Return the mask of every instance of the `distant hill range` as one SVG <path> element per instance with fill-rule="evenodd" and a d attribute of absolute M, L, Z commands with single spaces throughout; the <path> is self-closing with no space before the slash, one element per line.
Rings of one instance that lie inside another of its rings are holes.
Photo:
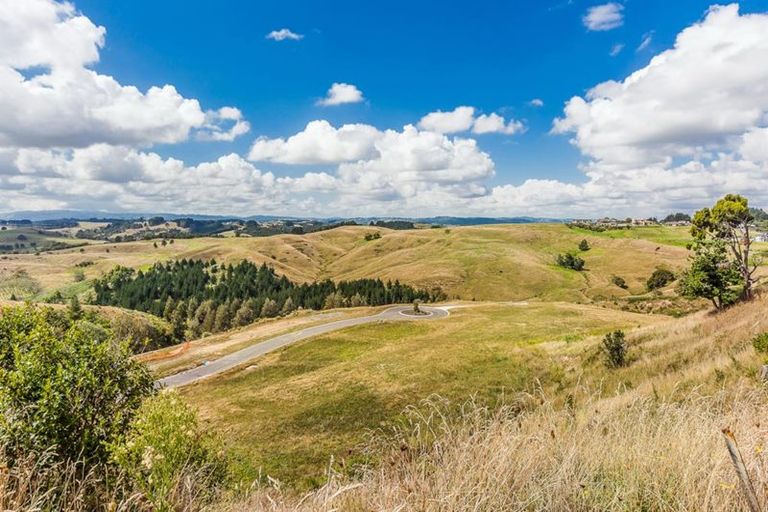
<path fill-rule="evenodd" d="M 554 223 L 565 222 L 569 219 L 561 219 L 537 217 L 465 217 L 439 216 L 422 218 L 412 217 L 342 217 L 322 218 L 266 215 L 240 216 L 207 215 L 201 214 L 151 213 L 125 213 L 97 211 L 63 210 L 48 210 L 46 211 L 18 211 L 0 215 L 0 219 L 10 221 L 30 220 L 34 222 L 67 219 L 76 220 L 129 220 L 143 218 L 162 217 L 167 220 L 190 218 L 196 220 L 254 220 L 258 222 L 266 222 L 284 220 L 312 220 L 331 224 L 346 221 L 354 221 L 359 224 L 367 224 L 378 221 L 402 221 L 426 224 L 462 226 L 497 224 Z"/>

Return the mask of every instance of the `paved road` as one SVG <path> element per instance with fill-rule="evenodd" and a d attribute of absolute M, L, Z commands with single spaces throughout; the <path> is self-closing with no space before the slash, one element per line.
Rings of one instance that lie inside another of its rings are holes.
<path fill-rule="evenodd" d="M 183 386 L 204 378 L 226 371 L 241 365 L 255 358 L 280 348 L 305 339 L 341 329 L 374 322 L 389 321 L 415 320 L 419 321 L 448 317 L 448 308 L 422 306 L 422 310 L 429 314 L 418 316 L 407 313 L 412 312 L 412 306 L 395 306 L 375 315 L 341 320 L 307 328 L 278 336 L 245 348 L 200 366 L 160 379 L 155 383 L 160 387 L 173 388 Z"/>

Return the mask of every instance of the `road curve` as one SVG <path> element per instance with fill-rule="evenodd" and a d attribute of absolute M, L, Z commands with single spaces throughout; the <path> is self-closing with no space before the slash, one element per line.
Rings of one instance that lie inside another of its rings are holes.
<path fill-rule="evenodd" d="M 237 351 L 210 362 L 182 372 L 162 378 L 155 382 L 158 388 L 174 388 L 183 386 L 242 365 L 250 360 L 280 348 L 305 339 L 341 329 L 374 322 L 389 321 L 415 320 L 419 321 L 448 317 L 448 308 L 422 306 L 421 308 L 425 315 L 419 315 L 407 314 L 413 311 L 412 306 L 395 306 L 375 315 L 341 320 L 307 328 L 301 330 L 280 335 Z"/>

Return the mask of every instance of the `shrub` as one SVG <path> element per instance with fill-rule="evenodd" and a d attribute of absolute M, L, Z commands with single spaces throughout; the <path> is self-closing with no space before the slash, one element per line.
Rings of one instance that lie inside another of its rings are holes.
<path fill-rule="evenodd" d="M 706 242 L 700 242 L 696 245 L 690 268 L 683 272 L 678 283 L 678 291 L 682 296 L 690 299 L 705 298 L 711 301 L 717 310 L 722 310 L 736 302 L 739 297 L 738 285 L 743 283 L 743 278 L 737 266 L 729 260 L 725 243 L 720 240 Z"/>
<path fill-rule="evenodd" d="M 127 343 L 133 353 L 138 353 L 171 345 L 178 342 L 183 333 L 173 333 L 173 327 L 155 317 L 148 316 L 141 316 L 129 313 L 121 313 L 111 317 L 110 326 L 115 340 Z"/>
<path fill-rule="evenodd" d="M 577 256 L 573 255 L 569 253 L 563 254 L 558 254 L 556 258 L 556 262 L 559 266 L 570 269 L 574 270 L 579 271 L 583 270 L 585 263 L 583 259 Z"/>
<path fill-rule="evenodd" d="M 267 298 L 262 306 L 261 313 L 261 317 L 266 318 L 272 318 L 278 316 L 280 310 L 278 305 L 276 301 L 270 298 Z"/>
<path fill-rule="evenodd" d="M 753 346 L 756 352 L 763 354 L 768 354 L 768 332 L 764 332 L 755 336 L 752 341 Z"/>
<path fill-rule="evenodd" d="M 73 273 L 73 278 L 74 282 L 81 282 L 85 280 L 85 275 L 84 271 L 80 268 L 77 268 Z"/>
<path fill-rule="evenodd" d="M 78 320 L 82 318 L 84 313 L 81 305 L 77 296 L 78 295 L 73 295 L 70 299 L 67 310 L 71 320 Z"/>
<path fill-rule="evenodd" d="M 293 301 L 291 297 L 288 297 L 284 303 L 282 308 L 281 309 L 280 314 L 283 315 L 287 315 L 294 311 L 296 308 Z"/>
<path fill-rule="evenodd" d="M 628 287 L 625 280 L 621 277 L 613 275 L 611 279 L 612 284 L 613 284 L 618 287 L 623 289 L 627 289 Z"/>
<path fill-rule="evenodd" d="M 33 452 L 38 453 L 53 450 L 59 460 L 75 460 L 83 457 L 87 463 L 103 462 L 108 458 L 107 445 L 124 432 L 143 398 L 151 394 L 153 389 L 152 378 L 144 365 L 134 360 L 126 344 L 114 342 L 108 329 L 85 320 L 74 321 L 68 316 L 56 313 L 49 308 L 28 306 L 7 308 L 0 311 L 0 391 L 0 443 L 12 458 Z"/>
<path fill-rule="evenodd" d="M 125 438 L 111 446 L 112 459 L 152 504 L 155 510 L 161 511 L 174 510 L 178 500 L 177 492 L 180 487 L 195 489 L 189 496 L 201 501 L 210 496 L 226 478 L 227 468 L 226 460 L 217 446 L 217 442 L 200 427 L 196 414 L 175 392 L 164 392 L 145 400 L 137 412 Z"/>
<path fill-rule="evenodd" d="M 657 268 L 648 279 L 646 283 L 646 288 L 650 291 L 662 288 L 666 286 L 675 280 L 676 276 L 669 270 L 661 268 Z"/>
<path fill-rule="evenodd" d="M 605 335 L 602 341 L 602 348 L 605 358 L 606 367 L 615 368 L 626 366 L 626 358 L 627 346 L 624 333 L 620 330 L 617 330 Z"/>
<path fill-rule="evenodd" d="M 591 248 L 587 240 L 586 239 L 582 239 L 578 246 L 579 250 L 582 251 L 587 251 Z"/>

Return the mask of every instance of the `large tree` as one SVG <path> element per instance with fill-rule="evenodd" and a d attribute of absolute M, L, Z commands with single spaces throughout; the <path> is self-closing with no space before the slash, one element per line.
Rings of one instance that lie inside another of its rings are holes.
<path fill-rule="evenodd" d="M 704 298 L 710 300 L 719 311 L 737 300 L 738 294 L 733 288 L 742 283 L 742 277 L 736 265 L 728 257 L 726 246 L 722 240 L 711 240 L 697 244 L 690 268 L 683 273 L 678 284 L 680 293 L 687 298 Z"/>
<path fill-rule="evenodd" d="M 693 218 L 691 231 L 694 238 L 693 249 L 697 250 L 697 246 L 716 240 L 723 242 L 727 248 L 732 262 L 740 273 L 743 287 L 741 297 L 747 300 L 752 298 L 753 294 L 754 276 L 757 266 L 751 255 L 751 248 L 750 227 L 754 219 L 750 211 L 747 199 L 742 196 L 734 194 L 728 194 L 717 202 L 712 208 L 705 208 L 696 212 Z"/>

